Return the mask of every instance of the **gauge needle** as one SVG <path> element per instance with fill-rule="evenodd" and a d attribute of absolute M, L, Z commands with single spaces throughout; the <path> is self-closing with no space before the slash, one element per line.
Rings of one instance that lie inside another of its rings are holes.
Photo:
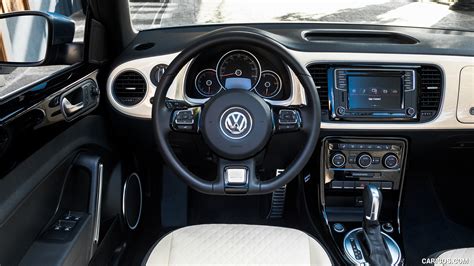
<path fill-rule="evenodd" d="M 222 74 L 221 76 L 223 77 L 235 75 L 235 73 L 231 73 L 227 74 Z"/>

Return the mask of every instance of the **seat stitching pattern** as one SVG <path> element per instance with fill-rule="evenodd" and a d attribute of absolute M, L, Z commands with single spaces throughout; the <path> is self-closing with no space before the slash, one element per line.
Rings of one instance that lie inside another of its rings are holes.
<path fill-rule="evenodd" d="M 205 225 L 179 229 L 173 233 L 172 248 L 170 255 L 170 265 L 207 264 L 211 264 L 215 265 L 224 263 L 227 265 L 295 265 L 302 264 L 309 265 L 310 257 L 308 246 L 309 237 L 304 233 L 293 229 L 263 226 L 233 225 L 215 224 L 217 225 Z"/>

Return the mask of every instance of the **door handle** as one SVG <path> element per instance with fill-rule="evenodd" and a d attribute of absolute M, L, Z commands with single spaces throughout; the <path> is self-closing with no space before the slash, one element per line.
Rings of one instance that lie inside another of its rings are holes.
<path fill-rule="evenodd" d="M 67 115 L 73 114 L 74 113 L 84 108 L 84 103 L 82 102 L 80 102 L 76 104 L 72 104 L 68 99 L 64 97 L 61 104 L 64 111 Z"/>
<path fill-rule="evenodd" d="M 69 122 L 81 115 L 83 115 L 91 111 L 98 106 L 99 102 L 99 98 L 100 92 L 97 83 L 93 79 L 88 79 L 71 88 L 70 90 L 61 95 L 60 102 L 60 108 L 65 120 Z"/>

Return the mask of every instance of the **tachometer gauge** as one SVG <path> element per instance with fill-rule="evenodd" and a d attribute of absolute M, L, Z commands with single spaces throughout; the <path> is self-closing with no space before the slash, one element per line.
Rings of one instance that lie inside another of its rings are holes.
<path fill-rule="evenodd" d="M 218 80 L 222 87 L 229 90 L 232 89 L 239 89 L 252 90 L 259 82 L 261 74 L 261 69 L 260 64 L 256 57 L 248 51 L 240 50 L 233 50 L 222 56 L 217 65 Z"/>
<path fill-rule="evenodd" d="M 263 71 L 259 83 L 255 89 L 255 92 L 260 96 L 264 98 L 272 98 L 276 96 L 281 90 L 282 86 L 282 82 L 280 77 L 279 76 L 279 75 L 272 71 L 266 70 L 267 71 Z"/>
<path fill-rule="evenodd" d="M 195 86 L 197 90 L 202 96 L 207 97 L 211 97 L 215 95 L 221 90 L 221 86 L 217 80 L 216 71 L 212 69 L 205 69 L 201 71 L 200 71 L 196 77 L 195 80 Z"/>

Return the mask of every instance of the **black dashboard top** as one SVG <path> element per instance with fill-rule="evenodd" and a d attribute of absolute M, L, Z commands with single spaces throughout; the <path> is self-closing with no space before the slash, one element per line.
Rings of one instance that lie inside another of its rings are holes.
<path fill-rule="evenodd" d="M 245 24 L 245 26 L 266 31 L 269 36 L 277 40 L 289 49 L 305 52 L 344 52 L 377 53 L 424 54 L 470 56 L 474 56 L 474 32 L 393 26 L 346 24 L 294 23 L 269 23 L 267 24 Z M 229 25 L 209 25 L 169 28 L 148 30 L 139 32 L 134 40 L 127 48 L 118 61 L 123 61 L 178 52 L 204 34 L 230 26 L 243 26 L 243 25 Z M 303 37 L 305 32 L 313 31 L 331 33 L 331 38 L 325 39 L 308 40 Z M 414 42 L 405 42 L 391 39 L 391 35 L 384 39 L 380 39 L 380 33 L 394 33 L 412 40 Z M 135 49 L 138 45 L 153 43 L 150 48 L 142 50 Z M 361 40 L 355 41 L 347 36 L 347 32 L 360 36 Z"/>

